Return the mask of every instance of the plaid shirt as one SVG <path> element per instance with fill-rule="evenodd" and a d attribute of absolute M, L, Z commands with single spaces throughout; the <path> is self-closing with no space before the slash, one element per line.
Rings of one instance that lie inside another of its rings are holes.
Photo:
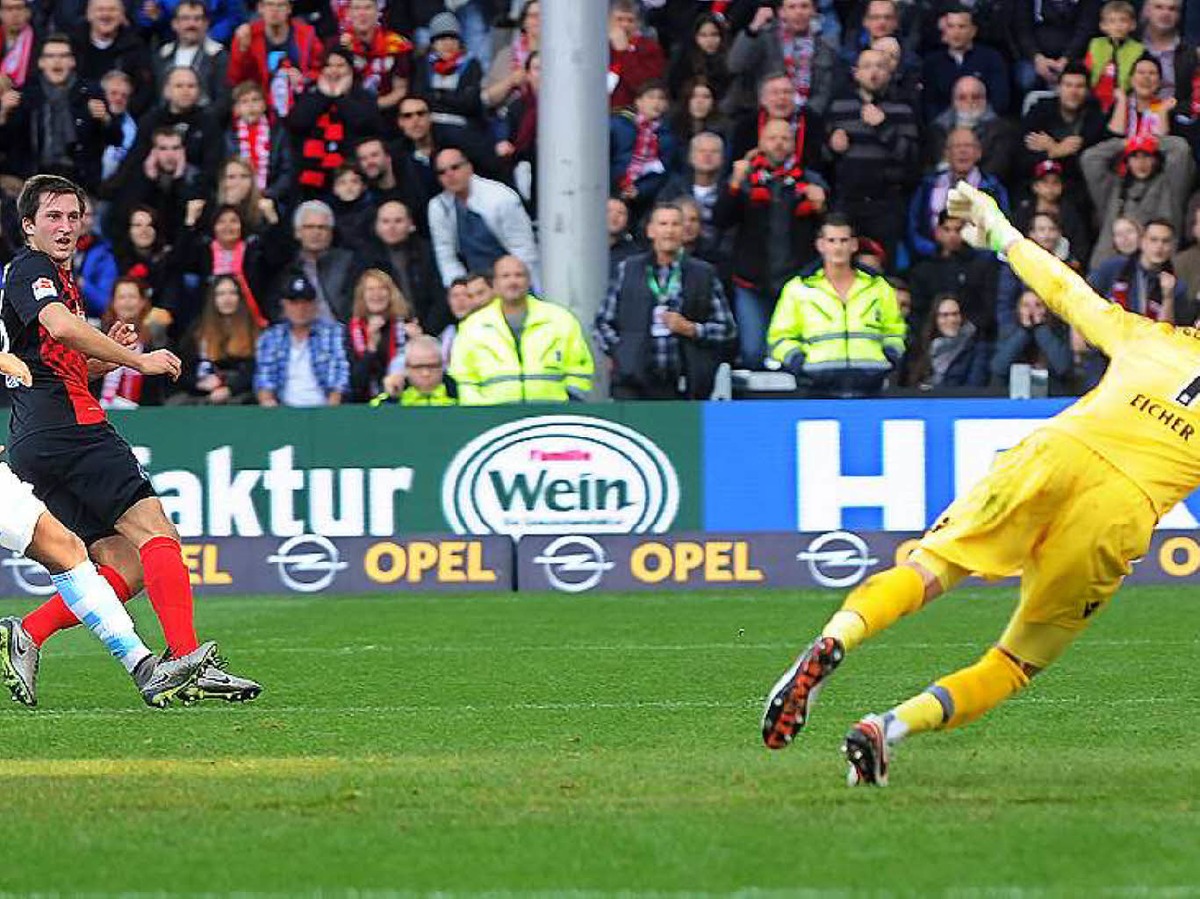
<path fill-rule="evenodd" d="M 653 279 L 658 286 L 671 284 L 670 266 L 654 266 L 652 262 L 645 267 L 628 265 L 630 259 L 621 262 L 596 319 L 596 332 L 602 351 L 607 355 L 611 355 L 620 341 L 618 305 L 621 292 L 627 277 Z M 713 276 L 708 321 L 695 322 L 697 330 L 695 340 L 699 343 L 720 344 L 732 339 L 736 333 L 732 314 L 725 298 L 723 287 L 718 277 Z M 679 345 L 680 337 L 672 334 L 657 337 L 652 330 L 650 337 L 655 371 L 671 375 L 678 374 L 682 369 Z M 674 290 L 667 290 L 658 303 L 667 310 L 681 313 L 682 285 L 681 280 Z"/>
<path fill-rule="evenodd" d="M 348 394 L 350 389 L 350 366 L 346 350 L 345 328 L 340 323 L 319 319 L 312 323 L 308 344 L 314 373 L 320 387 L 327 393 Z M 291 339 L 291 325 L 284 321 L 272 326 L 260 335 L 257 346 L 254 391 L 268 390 L 278 395 L 287 381 L 287 371 Z"/>

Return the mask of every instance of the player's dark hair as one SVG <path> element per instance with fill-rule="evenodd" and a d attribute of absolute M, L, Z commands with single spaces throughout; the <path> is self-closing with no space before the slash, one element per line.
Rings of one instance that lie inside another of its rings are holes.
<path fill-rule="evenodd" d="M 87 195 L 81 187 L 65 177 L 49 174 L 36 174 L 26 181 L 17 200 L 17 209 L 20 222 L 28 220 L 33 223 L 44 197 L 55 197 L 68 194 L 74 195 L 77 199 L 81 213 L 87 208 Z"/>

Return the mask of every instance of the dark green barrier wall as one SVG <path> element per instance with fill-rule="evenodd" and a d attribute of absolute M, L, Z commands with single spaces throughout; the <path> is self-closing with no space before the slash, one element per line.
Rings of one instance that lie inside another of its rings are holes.
<path fill-rule="evenodd" d="M 547 407 L 543 415 L 524 409 L 415 409 L 349 407 L 317 410 L 255 409 L 145 409 L 112 415 L 113 423 L 137 450 L 185 536 L 324 534 L 328 536 L 384 535 L 453 530 L 537 533 L 581 529 L 589 523 L 606 531 L 701 528 L 699 406 L 682 404 Z"/>

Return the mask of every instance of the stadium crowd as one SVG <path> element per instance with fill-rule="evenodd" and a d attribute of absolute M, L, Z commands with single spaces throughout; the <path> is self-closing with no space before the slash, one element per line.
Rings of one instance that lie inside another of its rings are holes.
<path fill-rule="evenodd" d="M 249 403 L 307 406 L 360 402 L 438 405 L 570 400 L 591 388 L 596 346 L 618 398 L 708 397 L 721 364 L 791 370 L 810 395 L 869 396 L 889 389 L 1003 388 L 1016 362 L 1044 371 L 1053 391 L 1077 392 L 1096 383 L 1106 363 L 992 255 L 970 249 L 946 207 L 948 189 L 962 179 L 992 195 L 1028 235 L 1084 274 L 1102 296 L 1151 318 L 1191 324 L 1200 316 L 1200 193 L 1193 193 L 1200 136 L 1200 4 L 1171 0 L 612 0 L 609 7 L 610 286 L 596 322 L 581 322 L 540 292 L 535 183 L 541 34 L 539 0 L 260 0 L 253 9 L 231 0 L 0 0 L 0 258 L 10 258 L 22 239 L 14 201 L 24 178 L 45 171 L 73 177 L 91 196 L 73 269 L 89 315 L 104 327 L 121 320 L 137 327 L 143 348 L 172 347 L 184 361 L 177 384 L 118 368 L 94 386 L 104 406 Z"/>

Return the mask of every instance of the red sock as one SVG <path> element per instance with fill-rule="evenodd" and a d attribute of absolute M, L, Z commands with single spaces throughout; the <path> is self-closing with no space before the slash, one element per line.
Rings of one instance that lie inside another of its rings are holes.
<path fill-rule="evenodd" d="M 65 604 L 60 594 L 55 593 L 51 598 L 26 616 L 21 623 L 36 645 L 41 647 L 48 638 L 58 632 L 75 626 L 81 623 Z M 106 565 L 98 565 L 97 570 L 110 584 L 121 603 L 127 603 L 131 597 L 130 587 L 116 569 Z"/>
<path fill-rule="evenodd" d="M 198 644 L 194 628 L 192 591 L 188 571 L 183 562 L 179 543 L 167 536 L 157 536 L 146 542 L 139 550 L 143 568 L 147 595 L 160 622 L 167 645 L 172 655 L 177 658 L 196 649 Z"/>

